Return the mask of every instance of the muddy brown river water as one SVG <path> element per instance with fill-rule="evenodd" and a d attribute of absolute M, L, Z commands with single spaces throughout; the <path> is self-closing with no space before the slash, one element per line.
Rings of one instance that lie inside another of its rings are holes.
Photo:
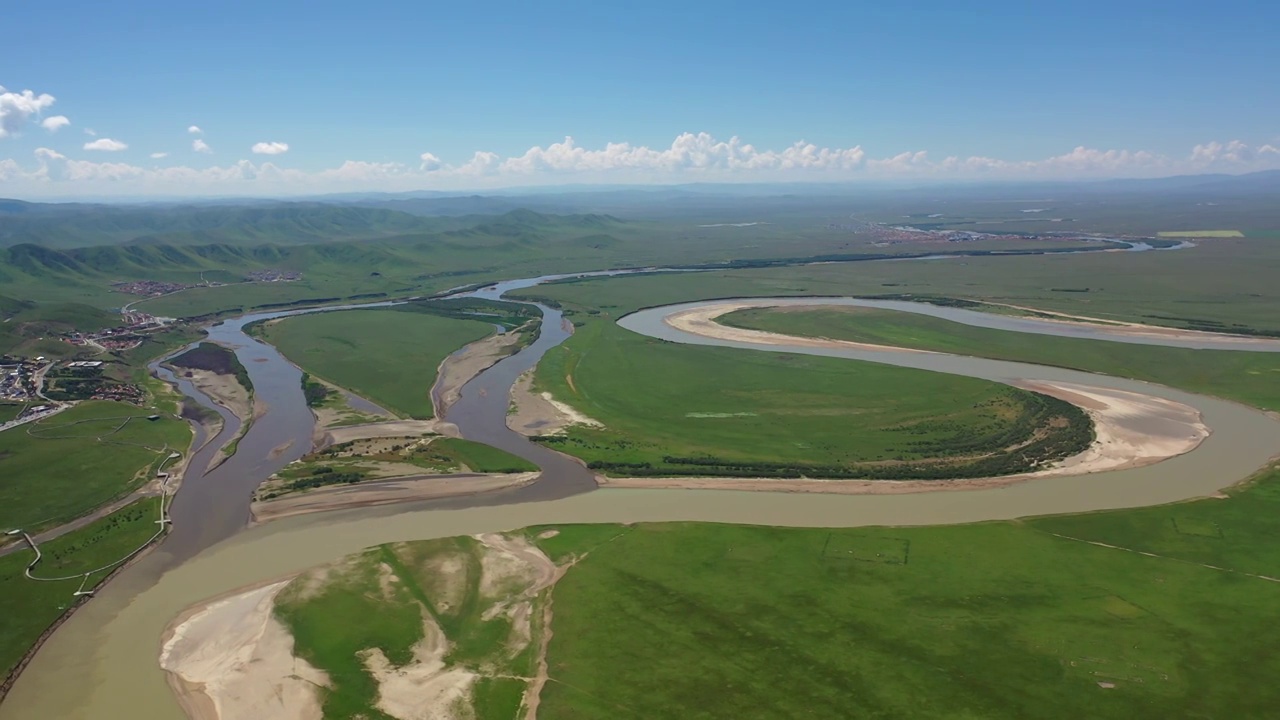
<path fill-rule="evenodd" d="M 998 489 L 902 495 L 822 495 L 682 490 L 598 490 L 583 466 L 506 430 L 507 391 L 514 379 L 565 337 L 558 312 L 546 307 L 542 335 L 538 342 L 473 379 L 447 416 L 468 438 L 496 445 L 534 461 L 544 470 L 542 481 L 518 490 L 471 498 L 342 511 L 285 519 L 246 529 L 250 493 L 262 479 L 307 450 L 313 422 L 301 396 L 299 371 L 269 346 L 243 334 L 245 323 L 295 313 L 271 313 L 234 319 L 211 329 L 211 339 L 236 349 L 268 410 L 241 440 L 237 454 L 213 472 L 188 478 L 173 505 L 174 530 L 158 549 L 119 576 L 60 628 L 38 653 L 0 709 L 0 720 L 63 718 L 183 718 L 157 662 L 163 628 L 186 607 L 242 587 L 285 576 L 377 543 L 514 529 L 533 524 L 656 521 L 704 521 L 796 526 L 910 525 L 956 523 L 1157 504 L 1208 495 L 1248 477 L 1280 450 L 1280 422 L 1242 405 L 1136 381 L 1039 366 L 937 354 L 758 345 L 710 339 L 665 326 L 661 318 L 698 303 L 641 311 L 619 321 L 632 331 L 677 342 L 835 356 L 1009 382 L 1016 380 L 1061 381 L 1126 390 L 1170 399 L 1197 408 L 1213 433 L 1194 451 L 1151 466 L 1072 477 L 1048 477 Z M 894 308 L 939 315 L 961 322 L 980 320 L 1007 329 L 1078 337 L 1077 328 L 1057 323 L 914 305 Z M 487 298 L 545 281 L 545 277 L 499 284 L 475 294 Z M 1280 341 L 1230 342 L 1233 350 L 1280 351 Z M 1094 328 L 1087 337 L 1129 342 L 1108 330 Z M 868 302 L 790 298 L 780 303 Z M 177 378 L 181 390 L 209 405 L 193 387 Z"/>

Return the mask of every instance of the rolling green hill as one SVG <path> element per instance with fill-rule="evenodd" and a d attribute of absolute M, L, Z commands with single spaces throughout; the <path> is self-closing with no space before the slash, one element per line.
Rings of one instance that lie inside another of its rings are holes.
<path fill-rule="evenodd" d="M 119 316 L 96 307 L 80 303 L 70 302 L 37 303 L 0 296 L 0 354 L 44 355 L 57 356 L 72 354 L 76 347 L 46 337 L 54 333 L 73 331 L 88 332 L 119 325 Z"/>
<path fill-rule="evenodd" d="M 113 283 L 147 280 L 200 287 L 168 297 L 147 300 L 140 309 L 176 316 L 193 316 L 215 311 L 287 303 L 377 297 L 393 293 L 430 292 L 466 282 L 490 279 L 504 268 L 543 261 L 551 271 L 567 261 L 577 269 L 591 269 L 629 260 L 618 252 L 627 239 L 644 239 L 644 227 L 604 215 L 552 216 L 521 210 L 498 216 L 434 219 L 366 208 L 329 208 L 332 226 L 302 225 L 317 218 L 293 207 L 274 211 L 244 207 L 224 216 L 241 218 L 213 230 L 185 231 L 177 243 L 154 242 L 160 234 L 122 243 L 63 248 L 25 241 L 0 248 L 0 278 L 7 295 L 28 300 L 55 302 L 72 301 L 109 309 L 143 298 L 118 292 Z M 339 219 L 392 217 L 383 229 L 415 230 L 373 239 L 320 241 L 331 230 L 356 227 Z M 250 271 L 269 269 L 302 273 L 298 282 L 244 284 Z M 247 217 L 268 218 L 290 238 L 283 243 L 245 244 L 268 225 L 247 222 Z M 0 212 L 0 231 L 12 235 L 14 213 Z M 185 244 L 188 239 L 214 237 L 230 237 L 225 243 Z M 275 222 L 290 217 L 295 224 L 287 229 Z M 120 225 L 103 228 L 107 236 Z M 76 217 L 89 211 L 77 210 L 69 214 Z M 43 217 L 53 211 L 31 211 Z M 153 218 L 147 226 L 165 224 Z"/>
<path fill-rule="evenodd" d="M 291 245 L 348 240 L 374 239 L 407 233 L 436 231 L 476 222 L 472 219 L 431 219 L 393 210 L 312 203 L 285 203 L 256 206 L 156 206 L 142 207 L 94 205 L 49 206 L 7 203 L 0 207 L 0 246 L 31 244 L 54 248 L 128 244 L 155 245 L 203 245 L 207 244 L 258 245 L 264 244 Z"/>

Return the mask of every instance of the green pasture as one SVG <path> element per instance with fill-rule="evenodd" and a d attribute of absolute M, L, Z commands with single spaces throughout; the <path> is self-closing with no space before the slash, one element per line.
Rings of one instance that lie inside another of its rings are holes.
<path fill-rule="evenodd" d="M 146 420 L 153 411 L 118 402 L 89 400 L 57 415 L 0 433 L 0 529 L 19 528 L 34 530 L 70 521 L 143 485 L 171 452 L 186 452 L 191 436 L 188 424 L 167 414 L 154 421 Z"/>
<path fill-rule="evenodd" d="M 492 325 L 481 321 L 449 319 L 427 314 L 387 309 L 371 309 L 320 313 L 287 318 L 264 327 L 266 339 L 292 361 L 314 376 L 350 390 L 397 414 L 417 418 L 431 418 L 433 414 L 430 390 L 436 379 L 438 366 L 449 354 L 492 333 Z"/>
<path fill-rule="evenodd" d="M 1272 627 L 1277 585 L 1242 572 L 1280 576 L 1280 552 L 1271 541 L 1280 526 L 1280 473 L 1271 472 L 1260 484 L 1224 500 L 1208 500 L 1143 510 L 934 528 L 789 529 L 705 524 L 643 524 L 633 527 L 593 526 L 576 539 L 571 526 L 550 541 L 560 553 L 585 555 L 554 588 L 550 674 L 538 711 L 554 718 L 726 718 L 831 717 L 996 718 L 1271 717 L 1280 699 L 1280 689 L 1268 679 L 1280 670 Z M 1157 557 L 1088 544 L 1085 540 L 1156 553 Z"/>
<path fill-rule="evenodd" d="M 647 463 L 644 474 L 679 468 L 666 458 L 715 458 L 730 463 L 784 462 L 813 466 L 845 466 L 866 462 L 895 463 L 957 454 L 961 445 L 980 445 L 986 453 L 1005 448 L 1009 431 L 1031 429 L 1016 427 L 1031 395 L 991 382 L 930 372 L 823 357 L 679 345 L 636 335 L 608 321 L 588 320 L 566 343 L 549 351 L 537 368 L 535 385 L 603 424 L 603 428 L 573 425 L 564 436 L 543 439 L 557 449 L 603 465 L 604 470 L 626 474 Z"/>

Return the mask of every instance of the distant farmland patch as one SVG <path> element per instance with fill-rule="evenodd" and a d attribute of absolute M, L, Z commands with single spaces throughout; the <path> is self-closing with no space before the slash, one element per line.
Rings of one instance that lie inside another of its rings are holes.
<path fill-rule="evenodd" d="M 1240 230 L 1202 230 L 1200 231 L 1162 231 L 1157 233 L 1158 237 L 1167 238 L 1239 238 L 1245 236 Z"/>

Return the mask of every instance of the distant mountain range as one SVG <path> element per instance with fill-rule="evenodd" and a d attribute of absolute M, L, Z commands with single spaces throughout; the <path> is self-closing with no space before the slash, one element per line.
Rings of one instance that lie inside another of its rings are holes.
<path fill-rule="evenodd" d="M 252 228 L 285 227 L 307 228 L 313 236 L 327 239 L 309 243 L 255 243 L 256 236 L 235 225 L 237 242 L 195 243 L 198 237 L 220 237 L 219 227 L 165 235 L 185 242 L 161 242 L 158 234 L 145 235 L 123 243 L 66 248 L 25 241 L 0 248 L 0 283 L 91 283 L 98 288 L 119 280 L 146 278 L 190 282 L 209 281 L 232 282 L 241 280 L 246 271 L 269 268 L 307 271 L 322 268 L 338 274 L 373 273 L 404 274 L 407 267 L 439 267 L 446 272 L 457 264 L 443 261 L 482 251 L 529 256 L 557 248 L 606 248 L 620 241 L 612 233 L 629 231 L 628 223 L 605 215 L 549 216 L 523 209 L 495 216 L 471 216 L 442 223 L 390 211 L 305 206 L 280 208 L 265 215 L 237 210 L 234 216 L 255 218 Z M 355 240 L 334 239 L 339 233 L 356 234 L 360 218 L 380 220 L 378 237 Z M 174 212 L 180 218 L 201 217 L 184 209 Z M 319 225 L 321 217 L 334 221 L 328 226 Z M 124 213 L 120 217 L 132 219 L 139 216 Z M 10 216 L 0 216 L 0 223 L 8 222 Z"/>

